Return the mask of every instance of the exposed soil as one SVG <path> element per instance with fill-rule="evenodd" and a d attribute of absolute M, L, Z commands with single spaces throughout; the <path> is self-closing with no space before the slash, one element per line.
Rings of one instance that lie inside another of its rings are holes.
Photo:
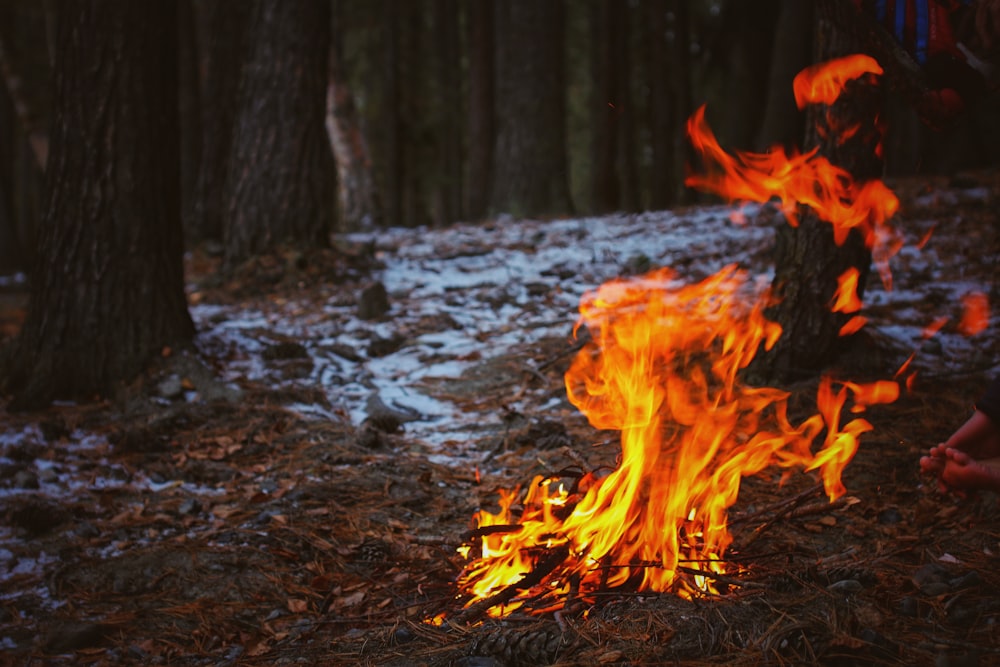
<path fill-rule="evenodd" d="M 730 518 L 735 541 L 719 594 L 689 601 L 669 595 L 615 589 L 540 616 L 515 613 L 500 621 L 464 615 L 453 583 L 464 562 L 456 552 L 477 508 L 495 506 L 497 490 L 529 481 L 534 474 L 615 465 L 615 433 L 595 431 L 563 398 L 562 377 L 573 353 L 569 315 L 562 334 L 542 336 L 498 354 L 466 355 L 464 372 L 419 381 L 427 394 L 475 418 L 460 438 L 479 457 L 442 456 L 442 447 L 413 436 L 410 424 L 420 417 L 375 395 L 362 422 L 333 393 L 312 384 L 314 341 L 272 332 L 253 355 L 264 371 L 236 376 L 228 364 L 247 355 L 217 339 L 203 341 L 198 351 L 174 351 L 119 395 L 91 405 L 60 405 L 32 415 L 0 412 L 0 559 L 0 651 L 6 664 L 335 665 L 458 666 L 679 664 L 1000 665 L 1000 523 L 994 494 L 960 498 L 942 494 L 918 472 L 917 457 L 962 422 L 1000 359 L 996 334 L 978 346 L 975 356 L 936 364 L 933 349 L 913 390 L 865 415 L 876 426 L 844 474 L 849 495 L 830 505 L 813 476 L 768 471 L 746 480 Z M 317 305 L 360 293 L 371 283 L 369 249 L 352 247 L 348 263 L 337 253 L 287 257 L 222 284 L 209 280 L 212 261 L 200 253 L 189 261 L 196 302 L 283 316 L 290 303 Z M 902 183 L 904 198 L 922 197 L 925 218 L 963 221 L 960 233 L 942 235 L 941 249 L 972 233 L 981 256 L 957 258 L 998 303 L 997 175 L 969 177 L 992 193 L 985 205 L 962 198 L 966 183 Z M 870 377 L 892 372 L 904 351 L 877 331 L 862 340 L 840 370 Z M 373 335 L 366 349 L 323 343 L 338 358 L 387 358 L 422 332 L 453 329 L 445 314 L 421 318 L 396 339 Z M 792 386 L 792 410 L 809 411 L 816 382 Z M 22 300 L 0 317 L 4 333 L 15 331 Z M 377 302 L 370 317 L 391 318 Z M 933 299 L 924 301 L 928 321 L 933 320 Z M 534 286 L 540 300 L 553 287 Z"/>

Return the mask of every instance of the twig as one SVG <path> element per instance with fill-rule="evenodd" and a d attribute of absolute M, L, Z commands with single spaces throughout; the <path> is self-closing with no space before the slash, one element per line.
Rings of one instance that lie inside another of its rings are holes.
<path fill-rule="evenodd" d="M 519 581 L 509 585 L 493 595 L 473 604 L 469 607 L 456 618 L 455 623 L 469 623 L 477 621 L 492 608 L 507 603 L 517 595 L 518 591 L 529 589 L 537 585 L 567 558 L 570 552 L 569 545 L 561 545 L 551 550 L 546 557 L 537 563 L 533 570 L 525 574 Z"/>

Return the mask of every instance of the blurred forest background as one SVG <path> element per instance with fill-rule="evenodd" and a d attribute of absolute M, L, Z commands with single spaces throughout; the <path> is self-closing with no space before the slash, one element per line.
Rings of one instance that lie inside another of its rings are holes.
<path fill-rule="evenodd" d="M 507 213 L 517 216 L 560 216 L 657 209 L 690 203 L 698 196 L 683 187 L 687 143 L 682 126 L 695 107 L 705 103 L 709 122 L 727 149 L 762 150 L 773 144 L 797 145 L 803 133 L 802 115 L 795 109 L 791 89 L 792 76 L 813 60 L 816 24 L 812 0 L 330 0 L 317 21 L 291 30 L 290 39 L 326 40 L 326 129 L 334 160 L 320 175 L 338 195 L 334 230 L 376 229 L 381 226 L 445 225 L 456 220 L 476 220 Z M 187 245 L 222 241 L 227 171 L 232 163 L 241 105 L 253 104 L 245 72 L 267 26 L 251 20 L 244 0 L 178 0 L 177 52 L 180 131 L 181 207 Z M 54 4 L 28 0 L 2 0 L 0 10 L 0 274 L 29 269 L 43 212 L 43 177 L 53 110 Z M 944 174 L 996 164 L 1000 140 L 998 101 L 993 95 L 943 131 L 925 127 L 904 103 L 886 94 L 886 167 L 888 175 Z"/>

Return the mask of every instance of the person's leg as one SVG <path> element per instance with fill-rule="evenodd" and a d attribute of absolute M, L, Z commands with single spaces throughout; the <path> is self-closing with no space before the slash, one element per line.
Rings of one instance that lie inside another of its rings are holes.
<path fill-rule="evenodd" d="M 942 484 L 949 488 L 967 490 L 988 488 L 1000 490 L 1000 427 L 982 412 L 977 410 L 972 417 L 944 442 L 932 447 L 920 461 L 921 469 L 926 473 L 936 475 Z"/>

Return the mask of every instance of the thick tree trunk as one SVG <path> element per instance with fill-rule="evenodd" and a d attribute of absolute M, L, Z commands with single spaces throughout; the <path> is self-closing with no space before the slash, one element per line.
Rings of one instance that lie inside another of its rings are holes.
<path fill-rule="evenodd" d="M 493 14 L 495 4 L 493 0 L 467 0 L 468 91 L 467 164 L 465 216 L 473 220 L 483 218 L 487 213 L 489 201 L 494 139 L 494 29 Z"/>
<path fill-rule="evenodd" d="M 771 382 L 782 382 L 810 376 L 834 363 L 845 342 L 838 332 L 849 316 L 830 311 L 839 275 L 852 266 L 860 271 L 858 296 L 862 298 L 865 281 L 870 271 L 871 253 L 858 232 L 852 232 L 842 246 L 835 245 L 831 226 L 808 211 L 803 215 L 798 228 L 786 227 L 779 230 L 773 288 L 779 302 L 768 314 L 782 326 L 783 332 L 776 346 L 755 365 L 753 375 Z M 881 138 L 876 123 L 880 110 L 881 96 L 878 88 L 860 80 L 849 83 L 839 100 L 831 107 L 815 106 L 808 109 L 805 150 L 817 145 L 821 154 L 862 182 L 882 175 L 882 162 L 875 149 Z M 823 61 L 849 54 L 856 47 L 845 35 L 831 30 L 821 2 L 817 32 L 819 60 Z M 859 128 L 848 140 L 839 140 L 842 128 Z"/>
<path fill-rule="evenodd" d="M 498 122 L 491 193 L 491 210 L 495 213 L 506 212 L 518 217 L 565 214 L 571 211 L 568 187 L 566 144 L 564 49 L 564 9 L 562 0 L 508 0 L 496 5 L 496 56 L 497 76 L 496 115 Z"/>
<path fill-rule="evenodd" d="M 326 246 L 333 221 L 335 177 L 329 143 L 324 126 L 330 22 L 329 0 L 256 0 L 251 5 L 246 37 L 249 48 L 241 73 L 238 111 L 226 185 L 227 216 L 224 230 L 226 266 L 233 267 L 255 255 L 276 250 L 279 245 L 306 246 Z"/>
<path fill-rule="evenodd" d="M 221 241 L 223 237 L 223 224 L 225 207 L 224 194 L 237 109 L 241 66 L 244 52 L 244 33 L 249 7 L 247 0 L 200 0 L 197 7 L 202 14 L 196 22 L 200 29 L 196 49 L 200 55 L 202 70 L 200 97 L 201 119 L 200 126 L 202 134 L 194 198 L 190 213 L 192 217 L 185 226 L 189 233 L 189 242 L 205 240 Z"/>
<path fill-rule="evenodd" d="M 343 55 L 341 41 L 339 37 L 339 16 L 335 16 L 332 27 L 329 69 L 328 76 L 326 129 L 330 141 L 337 170 L 338 208 L 340 228 L 345 231 L 356 231 L 381 226 L 382 218 L 379 199 L 372 171 L 371 159 L 367 141 L 361 129 L 354 97 L 342 66 Z M 334 7 L 340 9 L 339 3 Z"/>
<path fill-rule="evenodd" d="M 7 358 L 7 389 L 16 393 L 12 408 L 41 406 L 55 398 L 89 396 L 113 391 L 120 381 L 133 377 L 163 347 L 188 342 L 194 333 L 183 292 L 182 241 L 179 206 L 179 136 L 177 115 L 176 6 L 173 0 L 76 0 L 60 5 L 56 62 L 56 112 L 46 179 L 46 213 L 39 253 L 31 278 L 31 298 L 26 321 Z"/>

